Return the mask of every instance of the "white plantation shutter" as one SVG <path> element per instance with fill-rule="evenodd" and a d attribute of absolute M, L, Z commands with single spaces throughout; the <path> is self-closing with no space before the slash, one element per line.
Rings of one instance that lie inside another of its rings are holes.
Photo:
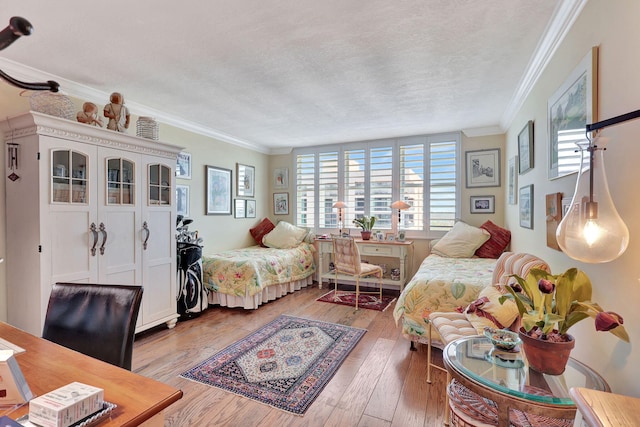
<path fill-rule="evenodd" d="M 460 133 L 410 137 L 386 140 L 363 142 L 329 146 L 294 150 L 296 161 L 296 225 L 313 228 L 322 233 L 336 232 L 338 227 L 338 212 L 332 205 L 339 200 L 345 202 L 348 208 L 343 211 L 343 228 L 356 229 L 351 220 L 364 215 L 374 215 L 376 219 L 375 230 L 392 230 L 397 223 L 398 211 L 389 207 L 394 200 L 405 200 L 412 208 L 402 211 L 400 228 L 406 230 L 408 236 L 438 237 L 453 226 L 459 214 L 459 188 L 460 178 L 459 155 Z"/>

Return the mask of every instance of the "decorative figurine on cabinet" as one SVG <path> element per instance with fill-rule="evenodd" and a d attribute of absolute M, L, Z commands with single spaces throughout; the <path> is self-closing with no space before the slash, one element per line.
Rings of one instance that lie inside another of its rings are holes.
<path fill-rule="evenodd" d="M 109 118 L 107 126 L 108 129 L 124 132 L 128 129 L 130 121 L 130 115 L 126 106 L 124 106 L 124 98 L 119 92 L 113 92 L 110 97 L 110 103 L 104 106 L 104 116 Z"/>
<path fill-rule="evenodd" d="M 102 127 L 103 125 L 102 119 L 98 115 L 98 108 L 95 103 L 89 102 L 85 102 L 83 105 L 83 110 L 77 113 L 76 117 L 78 122 L 84 123 L 89 125 Z"/>

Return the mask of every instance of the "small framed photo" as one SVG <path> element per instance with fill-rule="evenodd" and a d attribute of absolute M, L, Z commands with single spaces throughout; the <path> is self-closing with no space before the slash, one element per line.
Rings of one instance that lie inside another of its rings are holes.
<path fill-rule="evenodd" d="M 234 217 L 237 218 L 245 218 L 246 216 L 246 200 L 244 199 L 235 199 L 235 208 Z"/>
<path fill-rule="evenodd" d="M 533 229 L 533 206 L 534 202 L 533 193 L 533 184 L 531 184 L 520 188 L 519 193 L 519 218 L 520 226 L 524 228 Z"/>
<path fill-rule="evenodd" d="M 191 179 L 191 164 L 192 166 L 191 157 L 191 153 L 182 152 L 177 155 L 176 176 L 177 178 L 186 179 Z"/>
<path fill-rule="evenodd" d="M 534 165 L 534 127 L 533 122 L 530 119 L 518 135 L 518 147 L 519 169 L 519 174 L 521 175 L 533 169 Z"/>
<path fill-rule="evenodd" d="M 274 199 L 274 215 L 289 215 L 289 202 L 288 193 L 274 193 L 273 197 Z"/>
<path fill-rule="evenodd" d="M 189 185 L 176 185 L 176 204 L 177 208 L 176 211 L 178 215 L 183 215 L 183 217 L 189 217 L 189 207 L 190 203 L 189 192 Z"/>
<path fill-rule="evenodd" d="M 274 180 L 273 184 L 276 189 L 288 189 L 288 168 L 275 168 L 274 171 Z"/>
<path fill-rule="evenodd" d="M 493 187 L 500 187 L 500 148 L 494 149 L 490 149 L 474 151 L 468 151 L 465 153 L 466 167 L 466 188 Z"/>
<path fill-rule="evenodd" d="M 206 166 L 206 215 L 232 215 L 232 171 L 228 169 L 211 166 Z"/>
<path fill-rule="evenodd" d="M 386 233 L 385 234 L 385 241 L 390 242 L 391 242 L 395 241 L 396 237 L 394 233 L 392 232 L 388 232 Z"/>
<path fill-rule="evenodd" d="M 255 168 L 252 166 L 245 165 L 237 163 L 236 165 L 237 171 L 237 183 L 236 196 L 241 197 L 255 197 Z"/>
<path fill-rule="evenodd" d="M 256 200 L 246 200 L 246 218 L 255 218 L 256 216 Z"/>
<path fill-rule="evenodd" d="M 517 193 L 518 171 L 518 156 L 515 156 L 509 159 L 508 166 L 508 202 L 511 206 L 517 204 Z"/>
<path fill-rule="evenodd" d="M 474 214 L 478 214 L 482 213 L 491 214 L 495 213 L 495 196 L 470 196 L 470 213 Z"/>
<path fill-rule="evenodd" d="M 406 240 L 406 231 L 404 230 L 399 230 L 398 233 L 398 241 L 403 242 Z"/>

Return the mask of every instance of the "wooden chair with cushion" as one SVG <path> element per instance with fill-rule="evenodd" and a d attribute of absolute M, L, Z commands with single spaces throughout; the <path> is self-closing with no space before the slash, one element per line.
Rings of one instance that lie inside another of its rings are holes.
<path fill-rule="evenodd" d="M 358 301 L 360 294 L 367 294 L 378 295 L 379 300 L 382 300 L 382 283 L 383 271 L 381 267 L 376 265 L 361 262 L 360 254 L 356 243 L 353 237 L 332 236 L 333 249 L 334 275 L 334 295 L 338 296 L 338 279 L 340 275 L 352 276 L 356 280 L 355 293 L 355 309 L 358 310 Z M 360 278 L 378 277 L 378 290 L 374 292 L 367 291 L 365 292 L 360 290 Z"/>
<path fill-rule="evenodd" d="M 131 370 L 134 334 L 143 291 L 142 286 L 109 285 L 74 283 L 55 283 L 52 288 L 44 323 L 43 338 L 84 354 L 126 369 Z"/>
<path fill-rule="evenodd" d="M 434 364 L 432 358 L 432 348 L 435 342 L 433 336 L 434 330 L 438 334 L 441 348 L 453 341 L 463 337 L 479 335 L 482 328 L 482 324 L 486 324 L 488 317 L 491 317 L 491 322 L 495 323 L 496 319 L 502 317 L 496 312 L 488 314 L 487 318 L 481 318 L 476 315 L 470 315 L 466 309 L 465 312 L 434 312 L 429 315 L 429 323 L 427 356 L 428 360 L 427 381 L 431 385 L 431 369 L 435 368 L 447 372 L 447 384 L 451 383 L 451 377 L 444 367 Z M 504 252 L 497 261 L 492 278 L 492 283 L 499 285 L 509 285 L 516 282 L 511 275 L 516 274 L 522 277 L 526 277 L 531 269 L 542 269 L 550 273 L 550 268 L 546 262 L 532 254 L 513 252 Z M 510 318 L 516 319 L 506 324 L 495 324 L 494 327 L 508 327 L 514 330 L 520 321 L 515 311 Z M 445 425 L 449 425 L 449 409 L 448 394 L 445 393 L 446 412 L 445 417 Z M 493 307 L 498 307 L 494 300 Z"/>

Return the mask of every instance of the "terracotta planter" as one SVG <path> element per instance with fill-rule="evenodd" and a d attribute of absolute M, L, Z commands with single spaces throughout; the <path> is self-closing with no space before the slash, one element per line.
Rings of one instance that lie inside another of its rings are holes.
<path fill-rule="evenodd" d="M 370 231 L 361 231 L 361 234 L 362 240 L 370 240 L 372 232 Z"/>
<path fill-rule="evenodd" d="M 567 342 L 551 342 L 530 337 L 522 328 L 519 331 L 519 336 L 522 341 L 522 348 L 524 352 L 530 368 L 540 373 L 552 375 L 559 375 L 563 373 L 566 367 L 571 351 L 574 347 L 575 343 L 573 336 L 569 335 L 571 340 Z"/>

